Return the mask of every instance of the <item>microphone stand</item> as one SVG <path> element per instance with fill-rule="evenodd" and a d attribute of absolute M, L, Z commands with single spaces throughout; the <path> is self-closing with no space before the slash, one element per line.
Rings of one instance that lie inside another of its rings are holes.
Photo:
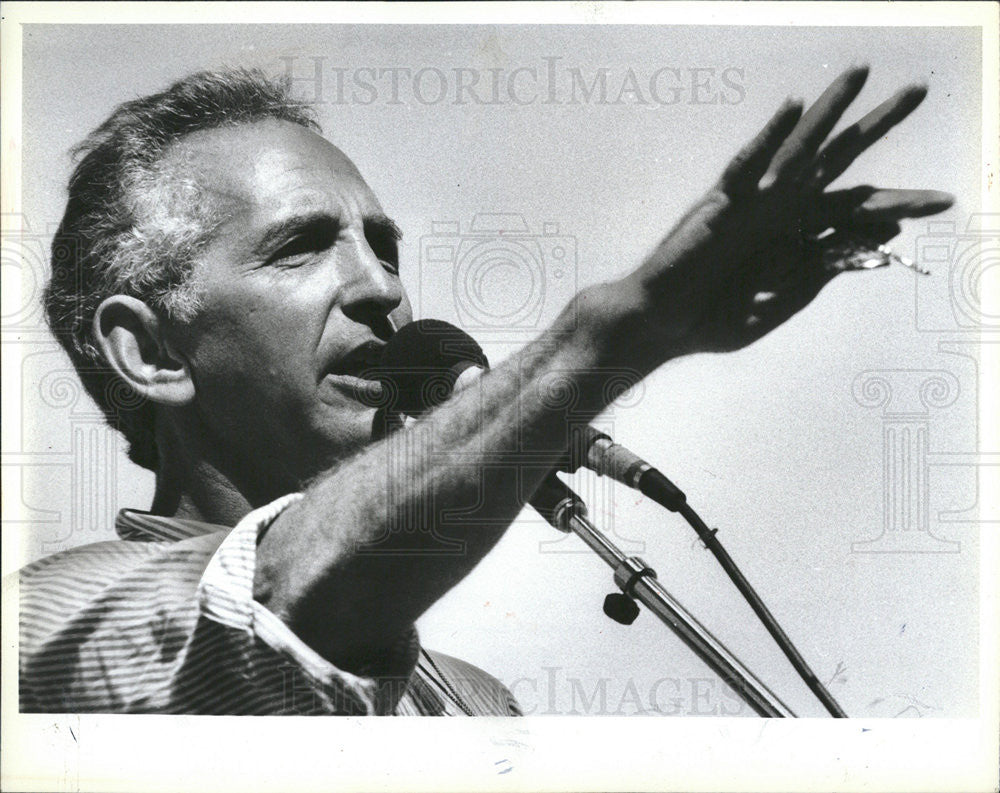
<path fill-rule="evenodd" d="M 665 476 L 626 448 L 613 442 L 610 437 L 590 427 L 585 427 L 575 436 L 570 456 L 563 469 L 571 472 L 583 465 L 636 489 L 668 510 L 679 513 L 695 531 L 705 546 L 713 555 L 763 624 L 798 674 L 831 715 L 843 719 L 847 714 L 820 681 L 739 568 L 718 539 L 716 529 L 710 529 L 687 501 L 685 494 Z"/>
<path fill-rule="evenodd" d="M 553 470 L 528 501 L 556 530 L 577 535 L 613 569 L 615 585 L 622 591 L 607 596 L 604 606 L 605 614 L 623 624 L 631 624 L 640 611 L 635 601 L 642 603 L 676 634 L 681 640 L 737 693 L 750 708 L 762 717 L 795 717 L 794 713 L 760 681 L 674 598 L 656 579 L 656 572 L 639 557 L 628 557 L 587 519 L 587 508 L 581 498 L 559 479 Z"/>

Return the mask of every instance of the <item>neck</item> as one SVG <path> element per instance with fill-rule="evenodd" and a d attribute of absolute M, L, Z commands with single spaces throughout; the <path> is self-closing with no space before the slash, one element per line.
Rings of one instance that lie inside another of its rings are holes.
<path fill-rule="evenodd" d="M 226 477 L 209 465 L 203 464 L 190 466 L 181 476 L 176 470 L 179 466 L 162 464 L 156 475 L 156 487 L 150 512 L 157 515 L 197 520 L 223 525 L 233 526 L 255 507 Z"/>
<path fill-rule="evenodd" d="M 194 434 L 200 442 L 186 442 L 181 436 L 158 423 L 156 437 L 160 461 L 156 474 L 156 487 L 150 512 L 157 515 L 197 520 L 234 527 L 248 512 L 298 488 L 290 480 L 284 484 L 285 477 L 260 477 L 248 466 L 226 465 L 227 455 L 213 454 L 206 450 L 218 448 L 207 435 Z"/>

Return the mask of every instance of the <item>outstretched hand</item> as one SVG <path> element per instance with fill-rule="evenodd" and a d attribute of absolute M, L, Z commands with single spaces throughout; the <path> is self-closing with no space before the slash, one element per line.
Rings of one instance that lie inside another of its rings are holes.
<path fill-rule="evenodd" d="M 639 269 L 625 280 L 638 285 L 653 321 L 644 328 L 654 333 L 656 346 L 678 352 L 737 350 L 755 341 L 805 307 L 838 272 L 822 265 L 823 246 L 856 240 L 873 249 L 899 233 L 899 220 L 939 213 L 953 204 L 952 196 L 938 191 L 885 189 L 866 186 L 829 192 L 825 189 L 861 155 L 918 106 L 927 92 L 923 86 L 909 86 L 831 139 L 826 138 L 864 85 L 869 70 L 860 66 L 843 72 L 804 114 L 801 102 L 788 100 L 757 135 L 730 162 L 716 185 L 688 212 Z M 824 232 L 823 242 L 814 238 Z"/>

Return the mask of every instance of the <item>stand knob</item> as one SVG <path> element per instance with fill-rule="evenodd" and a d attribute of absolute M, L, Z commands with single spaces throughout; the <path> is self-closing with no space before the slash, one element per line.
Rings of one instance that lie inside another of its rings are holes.
<path fill-rule="evenodd" d="M 638 606 L 632 598 L 622 593 L 612 593 L 606 596 L 603 606 L 604 613 L 613 620 L 623 625 L 630 625 L 635 621 L 641 611 Z"/>

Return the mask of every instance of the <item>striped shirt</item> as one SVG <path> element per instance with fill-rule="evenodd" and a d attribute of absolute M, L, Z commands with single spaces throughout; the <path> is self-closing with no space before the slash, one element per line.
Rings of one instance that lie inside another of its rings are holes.
<path fill-rule="evenodd" d="M 514 696 L 495 678 L 459 659 L 421 649 L 415 628 L 379 659 L 378 672 L 368 676 L 339 669 L 301 640 L 289 627 L 252 597 L 258 537 L 286 506 L 302 496 L 294 493 L 250 513 L 234 528 L 122 510 L 115 526 L 121 540 L 85 545 L 39 560 L 20 571 L 20 708 L 22 712 L 101 712 L 282 715 L 521 715 Z"/>

